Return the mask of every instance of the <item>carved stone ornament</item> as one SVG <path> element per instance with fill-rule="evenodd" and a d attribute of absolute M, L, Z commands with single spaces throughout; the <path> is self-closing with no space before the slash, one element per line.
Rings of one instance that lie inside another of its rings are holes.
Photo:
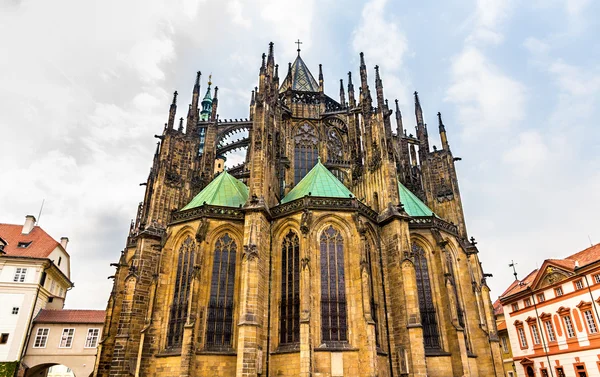
<path fill-rule="evenodd" d="M 178 186 L 181 181 L 181 176 L 178 174 L 173 170 L 168 170 L 165 175 L 165 182 L 167 185 L 174 186 Z"/>
<path fill-rule="evenodd" d="M 206 238 L 207 233 L 209 225 L 209 221 L 204 217 L 201 217 L 199 225 L 196 234 L 196 239 L 199 243 L 203 242 Z"/>
<path fill-rule="evenodd" d="M 251 244 L 249 245 L 244 245 L 243 250 L 243 254 L 242 259 L 245 260 L 252 261 L 257 258 L 259 257 L 259 255 L 257 245 Z"/>
<path fill-rule="evenodd" d="M 310 268 L 309 262 L 310 264 L 310 259 L 309 257 L 305 257 L 301 259 L 301 262 L 302 270 L 305 270 L 306 268 Z"/>
<path fill-rule="evenodd" d="M 364 236 L 366 233 L 367 229 L 363 222 L 358 213 L 354 213 L 352 217 L 355 223 L 356 228 L 358 233 L 362 236 Z"/>
<path fill-rule="evenodd" d="M 382 160 L 381 159 L 380 149 L 376 142 L 373 142 L 371 147 L 372 153 L 372 158 L 369 164 L 369 171 L 373 172 L 374 171 L 378 169 L 381 165 Z"/>
<path fill-rule="evenodd" d="M 302 214 L 300 228 L 301 232 L 306 236 L 309 232 L 311 227 L 312 221 L 312 213 L 309 209 L 304 209 Z"/>
<path fill-rule="evenodd" d="M 191 187 L 194 189 L 198 189 L 202 187 L 204 182 L 204 181 L 202 177 L 198 175 L 194 175 L 191 180 Z"/>

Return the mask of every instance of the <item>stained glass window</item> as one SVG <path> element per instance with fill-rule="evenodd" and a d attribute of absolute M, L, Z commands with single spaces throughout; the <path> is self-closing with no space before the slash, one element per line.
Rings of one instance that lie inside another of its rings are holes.
<path fill-rule="evenodd" d="M 321 316 L 322 338 L 323 342 L 343 342 L 347 341 L 347 321 L 345 288 L 344 249 L 342 236 L 338 230 L 331 226 L 321 234 L 320 241 L 321 287 Z"/>
<path fill-rule="evenodd" d="M 423 248 L 413 242 L 412 248 L 415 258 L 416 275 L 419 306 L 421 317 L 421 323 L 423 328 L 424 344 L 426 349 L 440 349 L 440 344 L 437 323 L 436 312 L 432 297 L 430 277 L 429 276 L 427 260 Z"/>
<path fill-rule="evenodd" d="M 232 344 L 233 318 L 233 297 L 237 246 L 234 240 L 226 233 L 215 243 L 214 257 L 209 303 L 207 313 L 207 321 L 206 344 L 206 348 L 230 348 Z"/>
<path fill-rule="evenodd" d="M 299 255 L 299 237 L 291 230 L 283 240 L 281 257 L 282 261 L 280 319 L 281 323 L 280 334 L 280 344 L 298 343 L 300 334 L 299 327 L 300 291 L 299 286 L 300 282 L 299 271 L 300 256 Z"/>
<path fill-rule="evenodd" d="M 186 319 L 188 308 L 188 304 L 189 288 L 192 277 L 195 249 L 196 245 L 192 238 L 188 236 L 180 247 L 177 257 L 177 272 L 173 296 L 173 300 L 170 309 L 167 337 L 167 348 L 181 347 L 183 334 L 183 329 Z"/>
<path fill-rule="evenodd" d="M 294 139 L 295 143 L 294 158 L 294 184 L 298 184 L 303 177 L 316 165 L 319 155 L 318 150 L 318 136 L 315 128 L 307 123 L 305 123 L 299 127 Z"/>

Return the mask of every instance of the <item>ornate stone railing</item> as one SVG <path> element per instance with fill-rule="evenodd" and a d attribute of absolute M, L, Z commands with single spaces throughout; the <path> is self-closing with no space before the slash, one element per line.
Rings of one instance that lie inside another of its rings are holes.
<path fill-rule="evenodd" d="M 337 198 L 321 197 L 305 196 L 305 197 L 271 208 L 271 213 L 274 218 L 282 217 L 297 211 L 305 209 L 321 210 L 358 212 L 373 221 L 377 222 L 377 212 L 376 212 L 355 198 Z"/>
<path fill-rule="evenodd" d="M 422 229 L 429 229 L 435 227 L 457 236 L 458 234 L 458 227 L 455 225 L 447 222 L 435 216 L 421 216 L 419 217 L 412 217 L 409 224 L 409 228 Z"/>
<path fill-rule="evenodd" d="M 170 225 L 203 217 L 208 217 L 225 219 L 240 220 L 244 220 L 244 212 L 242 208 L 236 208 L 221 206 L 215 206 L 204 204 L 204 205 L 186 210 L 174 212 L 171 217 L 171 221 Z"/>

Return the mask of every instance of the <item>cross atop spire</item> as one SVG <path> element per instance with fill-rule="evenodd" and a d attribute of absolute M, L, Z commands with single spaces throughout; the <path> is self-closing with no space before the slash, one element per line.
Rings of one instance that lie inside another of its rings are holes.
<path fill-rule="evenodd" d="M 298 45 L 297 51 L 298 53 L 299 56 L 300 54 L 300 50 L 301 52 L 300 46 L 302 43 L 299 39 L 294 43 Z"/>

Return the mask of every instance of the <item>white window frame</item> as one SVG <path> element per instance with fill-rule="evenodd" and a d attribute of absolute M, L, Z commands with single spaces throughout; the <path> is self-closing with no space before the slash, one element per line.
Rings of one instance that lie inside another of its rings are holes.
<path fill-rule="evenodd" d="M 563 321 L 565 325 L 567 336 L 569 338 L 574 338 L 576 334 L 574 329 L 571 317 L 569 315 L 565 315 L 564 317 L 563 315 Z"/>
<path fill-rule="evenodd" d="M 63 328 L 63 329 L 59 343 L 59 348 L 72 348 L 75 331 L 75 328 Z"/>
<path fill-rule="evenodd" d="M 583 283 L 581 279 L 576 281 L 575 282 L 575 286 L 577 290 L 579 290 L 583 289 Z"/>
<path fill-rule="evenodd" d="M 48 328 L 38 328 L 37 331 L 36 336 L 34 340 L 33 348 L 46 348 L 46 346 L 49 334 L 50 329 Z"/>
<path fill-rule="evenodd" d="M 545 325 L 548 337 L 550 342 L 552 342 L 556 341 L 556 337 L 555 334 L 551 320 L 547 320 L 545 321 L 544 322 L 544 326 Z"/>
<path fill-rule="evenodd" d="M 528 346 L 525 334 L 523 327 L 516 328 L 518 333 L 521 346 L 521 348 L 527 348 Z"/>
<path fill-rule="evenodd" d="M 29 269 L 22 267 L 17 267 L 13 278 L 13 282 L 21 282 L 19 283 L 25 282 L 26 274 L 27 276 L 27 270 Z"/>
<path fill-rule="evenodd" d="M 540 335 L 536 324 L 531 324 L 531 328 L 533 336 L 533 340 L 534 344 L 541 344 Z"/>
<path fill-rule="evenodd" d="M 555 293 L 556 297 L 559 297 L 563 295 L 564 293 L 563 289 L 561 288 L 563 287 L 556 287 L 555 289 Z"/>
<path fill-rule="evenodd" d="M 597 274 L 593 275 L 594 280 L 596 284 L 600 283 L 600 274 Z"/>
<path fill-rule="evenodd" d="M 588 328 L 590 334 L 593 334 L 598 333 L 598 329 L 591 310 L 589 309 L 583 312 Z"/>
<path fill-rule="evenodd" d="M 95 348 L 97 347 L 99 338 L 100 330 L 99 328 L 88 328 L 85 345 L 84 348 Z"/>

